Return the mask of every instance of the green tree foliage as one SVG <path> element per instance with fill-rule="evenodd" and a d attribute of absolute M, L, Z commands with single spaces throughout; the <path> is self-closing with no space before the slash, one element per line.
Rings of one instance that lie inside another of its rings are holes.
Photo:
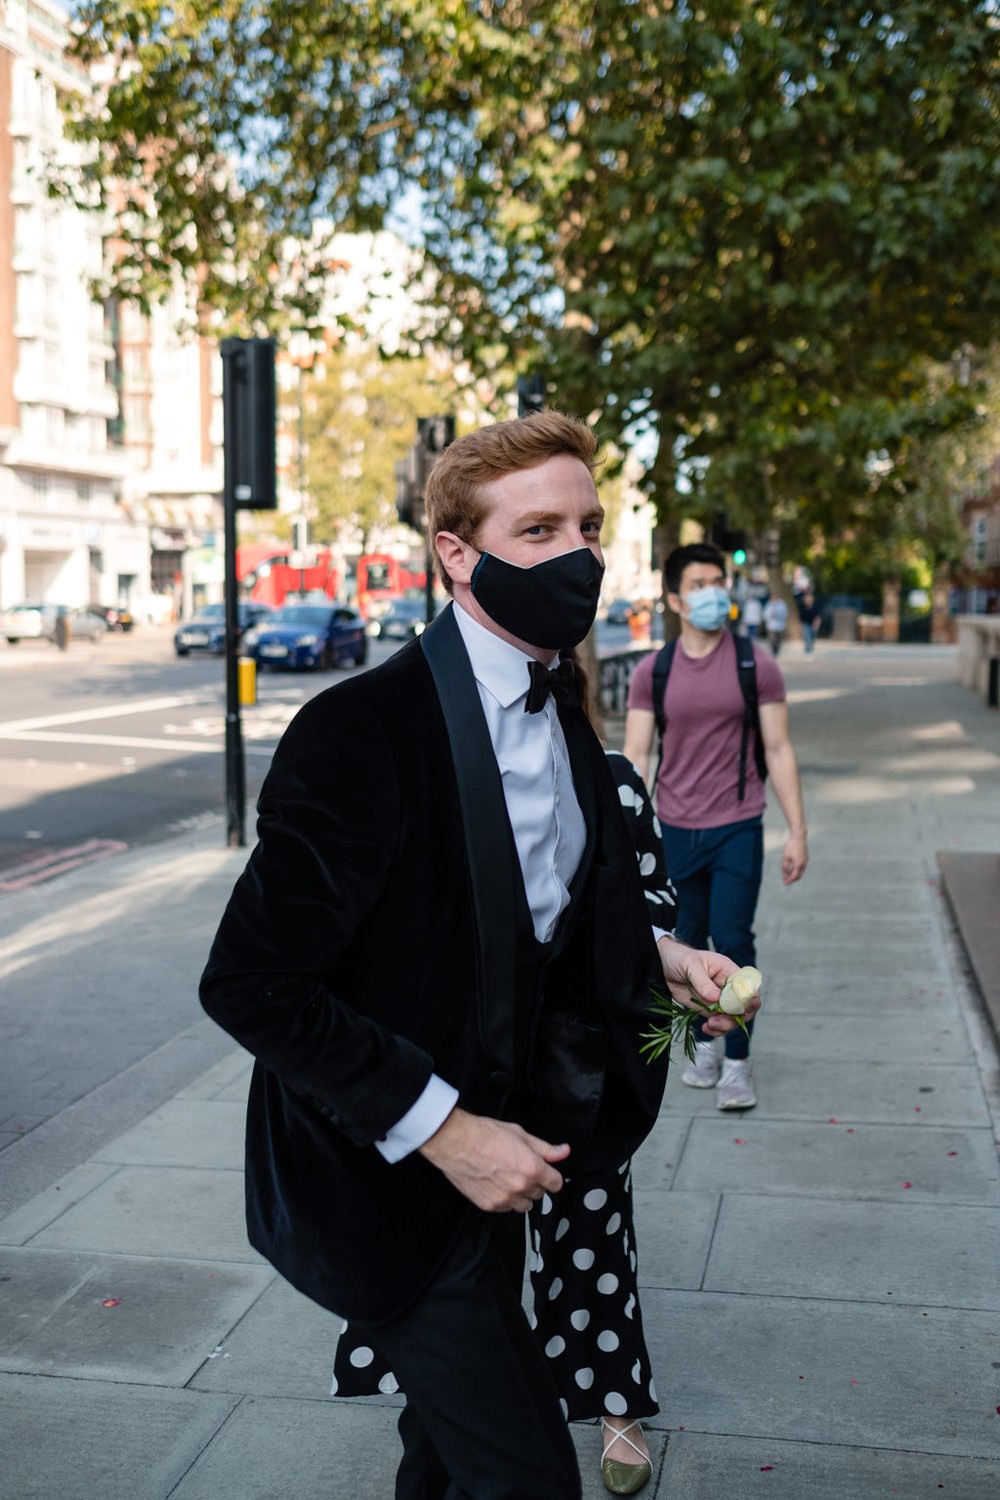
<path fill-rule="evenodd" d="M 315 539 L 328 542 L 346 521 L 361 530 L 362 551 L 367 551 L 374 532 L 398 524 L 395 508 L 395 462 L 402 460 L 417 437 L 417 419 L 455 410 L 454 383 L 425 359 L 384 359 L 368 345 L 348 344 L 326 355 L 316 376 L 305 375 L 303 388 L 306 485 L 310 503 L 311 530 Z"/>
<path fill-rule="evenodd" d="M 850 0 L 389 0 L 320 6 L 315 0 L 181 0 L 168 11 L 148 1 L 88 0 L 81 12 L 80 57 L 113 59 L 109 93 L 75 127 L 96 148 L 90 185 L 125 182 L 117 213 L 126 251 L 119 275 L 142 291 L 176 263 L 200 274 L 206 304 L 239 305 L 266 319 L 289 291 L 280 271 L 284 235 L 304 235 L 319 221 L 368 226 L 407 182 L 419 185 L 444 334 L 482 372 L 542 367 L 559 404 L 598 416 L 603 434 L 620 441 L 644 433 L 654 460 L 648 481 L 663 516 L 728 504 L 734 520 L 756 526 L 777 517 L 793 542 L 877 514 L 869 455 L 903 450 L 967 421 L 976 392 L 941 377 L 956 350 L 991 338 L 1000 308 L 1000 57 L 996 0 L 906 0 L 880 8 Z"/>

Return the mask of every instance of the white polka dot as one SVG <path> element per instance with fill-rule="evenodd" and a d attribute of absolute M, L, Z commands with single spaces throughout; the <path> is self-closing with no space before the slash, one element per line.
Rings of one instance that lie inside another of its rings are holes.
<path fill-rule="evenodd" d="M 595 1211 L 603 1208 L 607 1201 L 607 1194 L 605 1190 L 601 1189 L 593 1189 L 585 1195 L 583 1201 L 586 1208 Z"/>
<path fill-rule="evenodd" d="M 624 1309 L 625 1316 L 631 1319 L 633 1318 L 634 1310 L 636 1303 L 636 1299 L 634 1294 L 630 1294 Z"/>
<path fill-rule="evenodd" d="M 588 1368 L 582 1368 L 575 1372 L 575 1381 L 581 1389 L 588 1390 L 592 1386 L 594 1378 L 594 1373 L 592 1369 Z"/>
<path fill-rule="evenodd" d="M 555 1300 L 559 1295 L 563 1288 L 563 1283 L 562 1279 L 557 1277 L 552 1283 L 548 1291 L 548 1300 Z"/>
<path fill-rule="evenodd" d="M 628 1173 L 630 1164 L 628 1160 L 618 1168 L 618 1175 L 623 1176 Z"/>
<path fill-rule="evenodd" d="M 605 1409 L 609 1414 L 616 1415 L 625 1415 L 628 1409 L 627 1403 L 624 1397 L 618 1392 L 609 1392 L 604 1399 L 604 1405 Z"/>
<path fill-rule="evenodd" d="M 654 814 L 652 825 L 657 838 L 662 840 L 662 829 L 658 817 Z"/>
<path fill-rule="evenodd" d="M 587 1270 L 591 1268 L 595 1261 L 595 1255 L 593 1250 L 582 1248 L 574 1251 L 572 1258 L 573 1263 L 578 1269 Z"/>
<path fill-rule="evenodd" d="M 546 1215 L 552 1211 L 553 1205 L 553 1199 L 547 1194 L 544 1193 L 539 1206 L 541 1215 Z"/>
<path fill-rule="evenodd" d="M 656 869 L 657 863 L 656 856 L 652 853 L 647 853 L 642 855 L 639 864 L 640 872 L 642 876 L 650 876 Z"/>
<path fill-rule="evenodd" d="M 611 1352 L 615 1350 L 619 1347 L 620 1340 L 617 1334 L 611 1330 L 604 1330 L 597 1336 L 597 1345 L 604 1352 Z"/>
<path fill-rule="evenodd" d="M 544 1268 L 544 1260 L 541 1254 L 536 1253 L 533 1258 L 533 1264 L 531 1268 L 536 1274 L 541 1272 Z"/>
<path fill-rule="evenodd" d="M 564 1398 L 559 1398 L 559 1405 L 564 1417 L 568 1422 L 569 1416 L 569 1409 L 568 1404 Z"/>
<path fill-rule="evenodd" d="M 533 1310 L 527 1314 L 527 1320 L 531 1329 L 533 1330 L 537 1328 L 537 1318 Z"/>
<path fill-rule="evenodd" d="M 649 1394 L 651 1399 L 655 1402 L 658 1400 L 654 1381 L 651 1379 L 649 1383 Z"/>
<path fill-rule="evenodd" d="M 633 1379 L 637 1384 L 641 1384 L 642 1377 L 641 1368 L 641 1362 L 638 1358 L 632 1367 L 631 1374 Z"/>
<path fill-rule="evenodd" d="M 568 1231 L 570 1227 L 570 1222 L 567 1218 L 563 1218 L 558 1222 L 554 1237 L 556 1242 L 562 1239 Z"/>
<path fill-rule="evenodd" d="M 336 1395 L 339 1389 L 339 1384 L 336 1376 L 334 1375 L 331 1380 L 330 1395 Z"/>
<path fill-rule="evenodd" d="M 622 1221 L 622 1217 L 620 1213 L 615 1213 L 608 1222 L 606 1228 L 606 1234 L 611 1235 L 617 1233 L 621 1226 Z"/>
<path fill-rule="evenodd" d="M 541 1235 L 539 1230 L 533 1231 L 532 1240 L 533 1248 L 536 1254 L 540 1253 L 541 1245 Z"/>
<path fill-rule="evenodd" d="M 570 1322 L 573 1328 L 579 1331 L 583 1331 L 588 1325 L 590 1321 L 591 1315 L 589 1311 L 585 1309 L 579 1309 L 572 1312 L 570 1316 Z"/>
<path fill-rule="evenodd" d="M 349 1358 L 351 1364 L 358 1368 L 362 1368 L 366 1367 L 372 1363 L 374 1359 L 374 1350 L 365 1346 L 360 1346 L 351 1352 Z"/>
<path fill-rule="evenodd" d="M 393 1394 L 399 1391 L 399 1387 L 398 1382 L 392 1372 L 388 1372 L 378 1381 L 378 1387 L 381 1392 L 385 1394 Z"/>
<path fill-rule="evenodd" d="M 565 1341 L 562 1337 L 557 1335 L 550 1339 L 545 1346 L 544 1352 L 550 1358 L 554 1358 L 561 1354 L 565 1348 Z"/>
<path fill-rule="evenodd" d="M 633 1250 L 630 1254 L 630 1266 L 632 1271 L 635 1272 L 637 1268 L 637 1259 L 636 1252 Z"/>
<path fill-rule="evenodd" d="M 618 792 L 622 807 L 635 809 L 641 805 L 641 800 L 637 792 L 631 787 L 627 785 L 619 785 Z"/>
<path fill-rule="evenodd" d="M 610 1273 L 606 1273 L 599 1277 L 596 1285 L 599 1292 L 605 1295 L 609 1295 L 618 1289 L 619 1282 L 617 1276 Z"/>

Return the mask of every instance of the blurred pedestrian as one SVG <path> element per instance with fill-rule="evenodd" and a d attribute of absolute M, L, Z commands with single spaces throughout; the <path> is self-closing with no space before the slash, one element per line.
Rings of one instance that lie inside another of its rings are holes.
<path fill-rule="evenodd" d="M 780 652 L 788 622 L 788 607 L 786 601 L 780 595 L 774 594 L 768 600 L 764 607 L 764 622 L 768 643 L 776 657 Z"/>
<path fill-rule="evenodd" d="M 54 637 L 55 643 L 60 651 L 66 651 L 72 639 L 72 625 L 68 610 L 63 606 L 58 606 L 54 623 Z"/>
<path fill-rule="evenodd" d="M 759 595 L 754 592 L 750 592 L 745 599 L 742 608 L 742 623 L 746 634 L 752 641 L 759 638 L 763 621 L 763 604 Z"/>
<path fill-rule="evenodd" d="M 781 867 L 785 885 L 801 879 L 808 861 L 807 835 L 797 763 L 790 737 L 784 684 L 775 659 L 752 641 L 738 640 L 727 627 L 729 608 L 722 552 L 708 543 L 676 548 L 663 567 L 668 605 L 680 618 L 680 640 L 646 657 L 635 670 L 629 694 L 624 752 L 647 780 L 659 713 L 663 726 L 655 803 L 663 830 L 666 864 L 679 896 L 678 939 L 700 949 L 708 942 L 742 966 L 756 963 L 754 922 L 763 869 L 764 776 L 769 775 L 788 827 Z M 744 1109 L 756 1104 L 748 1036 L 740 1029 L 726 1035 L 724 1059 L 702 1028 L 695 1061 L 682 1071 L 682 1082 L 694 1087 L 715 1087 L 719 1109 Z M 670 652 L 665 683 L 656 666 Z"/>
<path fill-rule="evenodd" d="M 821 622 L 822 612 L 816 602 L 814 592 L 807 590 L 799 596 L 797 601 L 804 648 L 806 654 L 812 653 Z"/>

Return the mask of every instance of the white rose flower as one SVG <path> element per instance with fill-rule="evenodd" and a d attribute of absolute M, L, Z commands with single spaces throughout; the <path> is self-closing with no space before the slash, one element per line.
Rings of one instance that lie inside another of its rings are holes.
<path fill-rule="evenodd" d="M 721 1010 L 730 1015 L 743 1015 L 748 1005 L 760 992 L 764 978 L 757 968 L 747 965 L 737 971 L 727 979 L 720 995 L 718 1003 Z"/>

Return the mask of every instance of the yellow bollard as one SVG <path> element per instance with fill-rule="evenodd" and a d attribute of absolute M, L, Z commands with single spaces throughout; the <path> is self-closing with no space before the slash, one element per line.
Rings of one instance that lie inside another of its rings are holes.
<path fill-rule="evenodd" d="M 238 699 L 241 706 L 255 706 L 257 702 L 256 683 L 256 663 L 252 657 L 239 657 L 237 662 L 238 672 Z"/>

